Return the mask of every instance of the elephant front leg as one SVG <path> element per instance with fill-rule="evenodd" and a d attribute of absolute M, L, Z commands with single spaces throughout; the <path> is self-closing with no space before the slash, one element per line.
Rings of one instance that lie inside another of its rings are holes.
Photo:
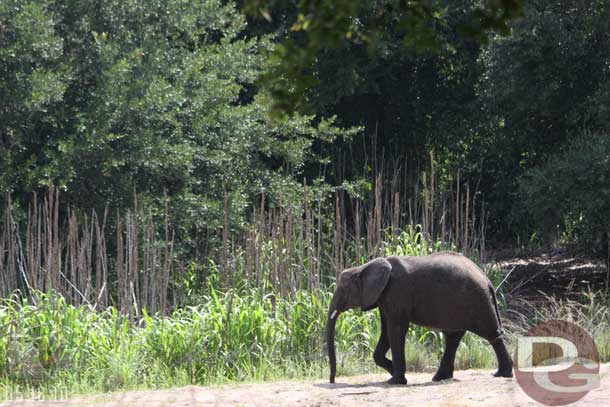
<path fill-rule="evenodd" d="M 393 368 L 392 361 L 386 357 L 387 352 L 390 348 L 387 331 L 387 325 L 383 314 L 380 310 L 381 328 L 381 334 L 373 355 L 374 360 L 377 365 L 381 367 L 387 371 L 391 374 L 393 374 Z"/>
<path fill-rule="evenodd" d="M 388 384 L 407 384 L 407 381 L 405 377 L 406 367 L 404 348 L 405 346 L 405 339 L 409 323 L 405 323 L 393 325 L 391 321 L 388 321 L 388 333 L 392 356 L 392 377 L 388 382 Z"/>

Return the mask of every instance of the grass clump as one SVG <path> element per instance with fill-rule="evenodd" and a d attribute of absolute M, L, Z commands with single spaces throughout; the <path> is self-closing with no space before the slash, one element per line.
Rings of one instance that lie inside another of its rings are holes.
<path fill-rule="evenodd" d="M 510 343 L 513 349 L 519 335 L 524 335 L 533 327 L 546 321 L 555 320 L 561 320 L 575 323 L 586 331 L 593 339 L 597 347 L 601 363 L 610 362 L 610 299 L 602 292 L 589 291 L 581 294 L 581 297 L 576 299 L 549 297 L 545 297 L 543 306 L 525 303 L 524 309 L 529 309 L 528 316 L 521 313 L 516 315 L 513 321 L 509 321 L 507 329 Z"/>
<path fill-rule="evenodd" d="M 460 370 L 482 368 L 491 369 L 497 366 L 495 354 L 492 347 L 488 341 L 473 334 L 467 332 L 461 342 L 456 353 L 455 365 L 455 369 Z"/>

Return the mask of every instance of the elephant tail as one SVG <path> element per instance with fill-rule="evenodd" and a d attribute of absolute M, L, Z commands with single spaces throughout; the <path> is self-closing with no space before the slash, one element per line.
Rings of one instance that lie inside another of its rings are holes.
<path fill-rule="evenodd" d="M 498 321 L 499 333 L 498 331 L 499 335 L 498 337 L 502 337 L 503 333 L 503 329 L 499 311 L 498 304 L 496 296 L 494 287 L 490 284 L 489 286 L 489 290 L 491 294 L 496 315 Z"/>

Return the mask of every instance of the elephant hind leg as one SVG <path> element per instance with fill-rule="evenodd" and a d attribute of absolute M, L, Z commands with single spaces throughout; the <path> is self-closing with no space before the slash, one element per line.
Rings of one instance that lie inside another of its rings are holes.
<path fill-rule="evenodd" d="M 501 337 L 499 337 L 489 342 L 492 344 L 498 361 L 498 369 L 496 373 L 494 373 L 494 377 L 513 377 L 513 363 L 507 350 L 503 340 Z"/>
<path fill-rule="evenodd" d="M 513 377 L 513 363 L 504 343 L 501 329 L 499 326 L 492 329 L 471 329 L 472 332 L 487 340 L 492 346 L 496 355 L 498 365 L 498 369 L 494 376 L 497 377 Z"/>
<path fill-rule="evenodd" d="M 466 331 L 443 331 L 445 338 L 445 346 L 443 355 L 438 369 L 432 380 L 434 381 L 438 381 L 453 378 L 454 364 L 456 352 L 460 342 Z"/>

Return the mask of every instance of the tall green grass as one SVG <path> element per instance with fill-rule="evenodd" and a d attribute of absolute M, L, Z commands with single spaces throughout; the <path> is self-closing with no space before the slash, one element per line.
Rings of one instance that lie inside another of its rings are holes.
<path fill-rule="evenodd" d="M 264 380 L 277 377 L 319 377 L 326 374 L 326 355 L 323 342 L 326 316 L 331 293 L 298 291 L 294 301 L 256 293 L 230 291 L 222 293 L 210 287 L 209 294 L 201 305 L 178 310 L 168 317 L 145 315 L 138 321 L 133 322 L 122 316 L 113 307 L 101 312 L 93 312 L 86 306 L 75 307 L 67 304 L 62 297 L 54 293 L 36 293 L 36 306 L 24 300 L 5 300 L 0 307 L 0 396 L 17 386 L 24 388 L 49 387 L 61 384 L 73 391 L 105 391 L 128 388 L 214 383 L 236 380 Z M 342 357 L 341 366 L 348 372 L 364 358 L 370 359 L 379 330 L 379 322 L 375 312 L 363 313 L 349 313 L 340 319 L 337 328 L 337 347 Z"/>
<path fill-rule="evenodd" d="M 324 334 L 327 311 L 331 296 L 328 292 L 297 292 L 294 302 L 269 295 L 231 291 L 222 293 L 210 287 L 210 294 L 201 305 L 178 310 L 168 317 L 145 315 L 138 321 L 130 321 L 112 308 L 96 313 L 86 306 L 74 307 L 56 293 L 35 293 L 36 306 L 24 300 L 4 301 L 0 307 L 0 325 L 3 333 L 0 337 L 0 398 L 5 398 L 16 389 L 44 389 L 51 394 L 58 386 L 70 393 L 107 391 L 143 387 L 150 388 L 249 380 L 266 380 L 275 378 L 324 377 L 328 374 Z M 371 357 L 380 331 L 378 312 L 345 312 L 337 322 L 336 341 L 339 358 L 339 373 L 344 375 L 377 371 Z M 440 352 L 440 336 L 417 326 L 410 330 L 407 345 L 407 357 L 410 370 L 425 370 L 437 363 Z"/>
<path fill-rule="evenodd" d="M 0 398 L 6 398 L 18 389 L 26 394 L 33 389 L 43 389 L 43 393 L 56 394 L 58 389 L 65 393 L 96 392 L 135 388 L 150 388 L 235 381 L 306 377 L 321 378 L 328 374 L 324 338 L 325 321 L 331 293 L 298 291 L 295 301 L 244 291 L 219 292 L 210 286 L 210 293 L 200 305 L 179 310 L 168 317 L 145 315 L 139 321 L 131 321 L 112 308 L 96 313 L 86 306 L 75 307 L 66 303 L 62 297 L 54 293 L 35 293 L 36 306 L 24 300 L 4 300 L 0 307 Z M 339 374 L 344 375 L 377 371 L 371 356 L 379 335 L 379 321 L 377 312 L 354 312 L 345 312 L 338 320 L 336 335 Z M 535 318 L 521 325 L 509 324 L 507 328 L 510 342 L 537 321 L 560 318 L 575 321 L 592 334 L 597 344 L 603 362 L 610 361 L 610 308 L 596 297 L 587 297 L 590 301 L 581 303 L 554 300 L 550 307 L 539 311 Z M 435 369 L 442 354 L 442 334 L 412 325 L 408 335 L 406 349 L 408 371 L 430 371 Z M 486 341 L 467 333 L 459 348 L 456 359 L 456 368 L 495 368 L 495 358 L 491 347 Z"/>

